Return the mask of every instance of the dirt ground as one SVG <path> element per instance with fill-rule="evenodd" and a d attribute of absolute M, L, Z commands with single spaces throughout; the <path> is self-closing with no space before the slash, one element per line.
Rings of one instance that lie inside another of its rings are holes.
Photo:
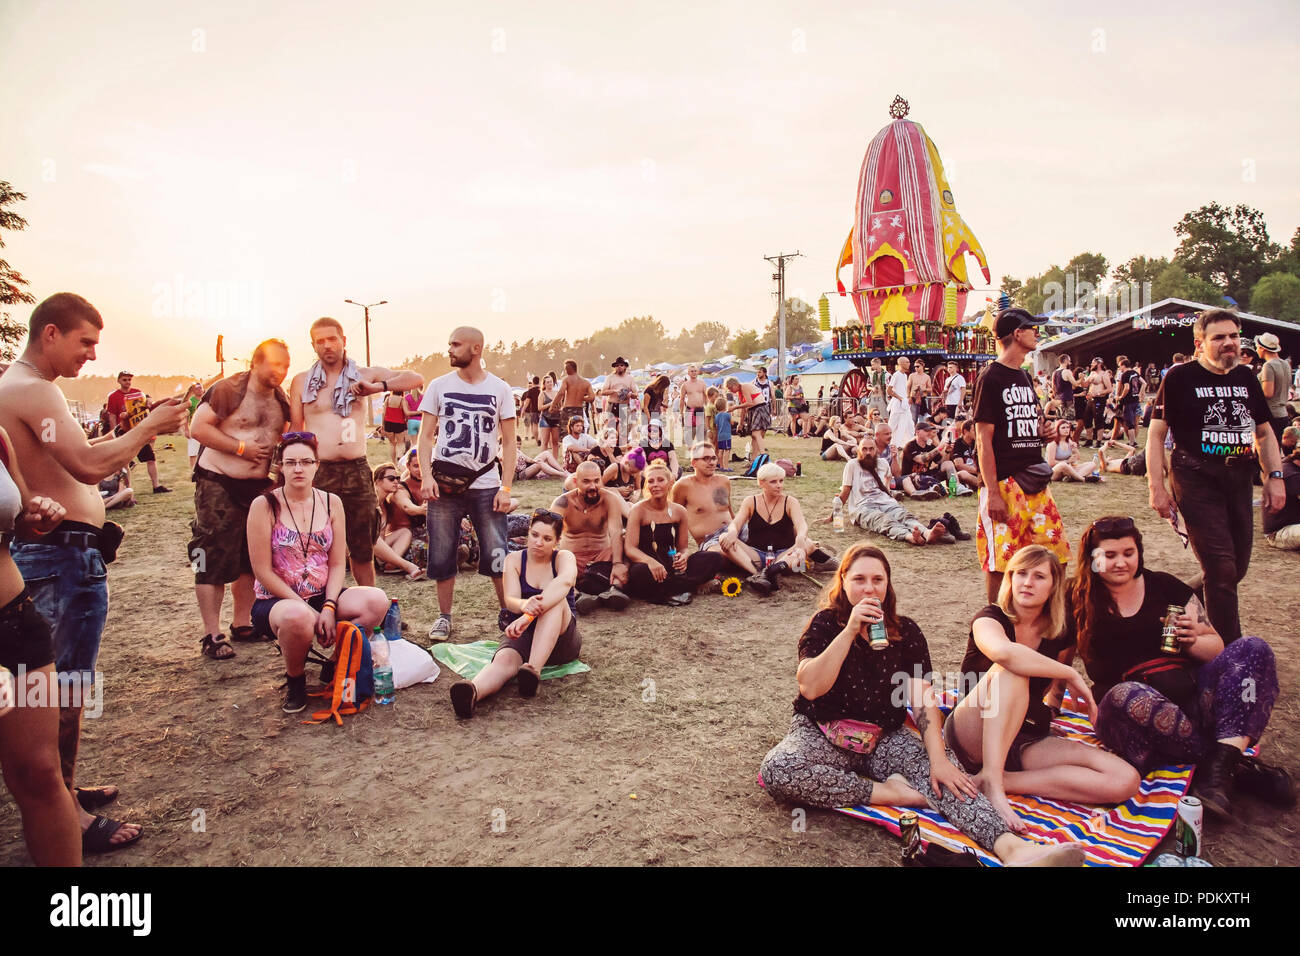
<path fill-rule="evenodd" d="M 111 604 L 101 657 L 103 716 L 85 722 L 78 782 L 119 785 L 124 793 L 113 814 L 145 825 L 145 838 L 133 849 L 87 860 L 88 865 L 574 864 L 731 865 L 816 864 L 897 865 L 898 843 L 883 830 L 832 812 L 809 810 L 803 833 L 792 827 L 792 808 L 777 805 L 755 785 L 758 762 L 786 730 L 795 689 L 796 640 L 819 595 L 813 583 L 793 579 L 772 598 L 707 596 L 680 610 L 635 604 L 623 614 L 600 611 L 580 622 L 588 674 L 545 682 L 537 699 L 525 702 L 509 687 L 466 723 L 455 720 L 447 697 L 451 676 L 398 693 L 396 704 L 347 719 L 344 726 L 306 726 L 280 713 L 282 662 L 269 645 L 238 645 L 238 659 L 222 664 L 199 657 L 200 624 L 185 552 L 193 506 L 182 438 L 157 442 L 163 477 L 176 493 L 154 497 L 142 465 L 133 471 L 141 504 L 114 516 L 128 528 L 121 555 L 110 569 Z M 922 549 L 886 542 L 902 611 L 921 623 L 937 670 L 957 669 L 972 613 L 985 603 L 973 542 Z M 1251 570 L 1241 588 L 1244 630 L 1268 638 L 1277 652 L 1282 693 L 1264 744 L 1268 759 L 1299 772 L 1297 720 L 1297 556 L 1269 550 L 1258 531 Z M 1132 513 L 1147 536 L 1147 565 L 1190 578 L 1198 567 L 1169 528 L 1147 508 L 1145 480 L 1114 476 L 1105 484 L 1057 486 L 1057 499 L 1075 548 L 1087 520 L 1104 513 Z M 1300 811 L 1280 812 L 1243 796 L 1232 825 L 1206 824 L 1206 855 L 1217 865 L 1298 865 Z M 787 483 L 809 512 L 823 514 L 842 468 L 818 461 L 815 441 L 776 440 L 774 450 L 804 463 L 804 477 Z M 462 574 L 457 583 L 454 642 L 496 637 L 495 599 L 488 579 Z M 434 584 L 381 576 L 379 583 L 401 602 L 408 637 L 422 644 L 437 611 Z M 7 793 L 0 801 L 0 863 L 27 863 L 17 812 Z M 956 503 L 917 503 L 914 510 L 926 518 L 952 509 L 973 532 L 974 497 Z M 525 507 L 550 504 L 560 483 L 540 480 L 516 487 Z M 821 526 L 837 551 L 866 533 L 851 529 L 840 536 Z M 738 481 L 734 504 L 755 485 Z M 387 455 L 377 442 L 370 447 L 372 463 Z"/>

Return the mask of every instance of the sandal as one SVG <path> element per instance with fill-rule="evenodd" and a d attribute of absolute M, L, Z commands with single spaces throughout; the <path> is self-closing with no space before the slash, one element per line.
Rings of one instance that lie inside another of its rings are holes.
<path fill-rule="evenodd" d="M 112 843 L 112 837 L 124 824 L 120 821 L 111 820 L 103 816 L 95 816 L 90 826 L 82 832 L 82 854 L 110 852 L 130 846 L 137 842 L 143 834 L 143 830 L 139 831 L 134 838 L 116 843 Z"/>
<path fill-rule="evenodd" d="M 450 688 L 450 698 L 457 717 L 472 718 L 478 699 L 477 689 L 471 680 L 459 680 Z"/>
<path fill-rule="evenodd" d="M 215 660 L 229 660 L 236 656 L 235 650 L 223 636 L 216 636 L 208 634 L 201 639 L 201 651 L 203 655 Z"/>
<path fill-rule="evenodd" d="M 427 576 L 425 569 L 419 568 L 417 567 L 415 571 L 406 574 L 406 579 L 413 582 L 418 581 L 425 580 Z"/>
<path fill-rule="evenodd" d="M 517 679 L 519 693 L 521 697 L 532 698 L 536 696 L 540 682 L 540 674 L 530 664 L 524 663 L 518 672 Z"/>
<path fill-rule="evenodd" d="M 75 787 L 74 790 L 77 801 L 83 809 L 89 812 L 109 804 L 116 800 L 120 793 L 119 788 L 111 785 L 98 787 Z"/>
<path fill-rule="evenodd" d="M 229 636 L 232 641 L 248 643 L 255 642 L 266 642 L 269 638 L 258 634 L 255 630 L 253 626 L 236 626 L 232 624 L 229 632 Z"/>

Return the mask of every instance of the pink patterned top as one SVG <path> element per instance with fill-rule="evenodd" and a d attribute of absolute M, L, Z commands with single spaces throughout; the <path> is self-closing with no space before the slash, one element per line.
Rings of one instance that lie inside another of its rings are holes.
<path fill-rule="evenodd" d="M 324 528 L 319 531 L 298 531 L 283 522 L 283 509 L 288 506 L 281 503 L 281 516 L 273 525 L 271 535 L 271 553 L 272 567 L 276 574 L 301 597 L 309 598 L 324 592 L 327 583 L 329 567 L 329 555 L 333 540 L 329 495 L 313 489 L 313 495 L 322 495 L 325 499 L 327 519 Z M 260 581 L 255 581 L 255 598 L 266 599 L 276 597 L 263 587 Z"/>

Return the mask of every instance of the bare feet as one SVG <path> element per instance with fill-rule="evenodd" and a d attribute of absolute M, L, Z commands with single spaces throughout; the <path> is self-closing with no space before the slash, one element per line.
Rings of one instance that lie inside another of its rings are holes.
<path fill-rule="evenodd" d="M 873 787 L 870 799 L 871 805 L 913 807 L 929 807 L 923 795 L 914 790 L 901 774 L 893 774 L 884 781 L 876 782 Z"/>
<path fill-rule="evenodd" d="M 947 532 L 946 528 L 942 523 L 938 523 L 933 526 L 925 536 L 926 543 L 933 544 L 938 543 L 943 539 Z"/>
<path fill-rule="evenodd" d="M 919 527 L 913 527 L 909 541 L 916 545 L 923 545 L 926 543 L 927 539 L 925 532 Z"/>
<path fill-rule="evenodd" d="M 1015 841 L 1014 845 L 1008 843 L 1004 845 L 1005 852 L 998 853 L 1004 864 L 1010 867 L 1078 867 L 1083 865 L 1084 859 L 1083 847 L 1081 843 L 1052 844 L 1047 845 L 1030 843 L 1005 833 L 997 842 L 1002 844 L 1009 839 Z"/>
<path fill-rule="evenodd" d="M 1027 826 L 1011 805 L 1005 793 L 1000 786 L 994 786 L 989 779 L 982 773 L 975 775 L 972 779 L 975 784 L 985 795 L 1008 826 L 1012 833 L 1019 834 L 1027 832 Z"/>

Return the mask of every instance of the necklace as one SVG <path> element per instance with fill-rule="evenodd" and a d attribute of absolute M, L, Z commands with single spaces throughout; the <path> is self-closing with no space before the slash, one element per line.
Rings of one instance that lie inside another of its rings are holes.
<path fill-rule="evenodd" d="M 299 545 L 303 555 L 303 569 L 301 577 L 301 582 L 306 583 L 309 570 L 308 563 L 311 539 L 302 533 L 294 515 L 292 506 L 286 496 L 286 507 L 289 513 L 294 529 L 298 536 Z M 309 536 L 314 526 L 314 518 L 316 507 L 316 498 L 314 488 L 312 494 L 312 506 L 311 515 L 308 525 Z"/>
<path fill-rule="evenodd" d="M 48 381 L 52 381 L 43 373 L 41 369 L 34 364 L 22 358 L 17 358 L 15 362 L 26 366 L 38 375 L 43 380 Z"/>

